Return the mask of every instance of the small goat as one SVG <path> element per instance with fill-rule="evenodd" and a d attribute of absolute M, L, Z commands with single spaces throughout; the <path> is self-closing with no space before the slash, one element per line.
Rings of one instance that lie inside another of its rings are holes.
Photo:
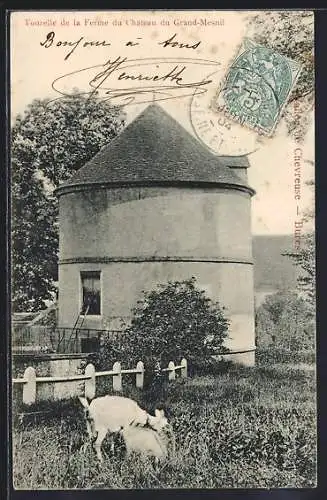
<path fill-rule="evenodd" d="M 108 432 L 112 434 L 119 432 L 123 434 L 125 427 L 142 426 L 146 426 L 155 431 L 159 431 L 167 426 L 168 422 L 164 414 L 163 410 L 155 410 L 155 416 L 150 415 L 144 410 L 140 408 L 136 402 L 128 398 L 117 396 L 103 396 L 95 399 L 89 404 L 86 398 L 78 397 L 85 410 L 87 428 L 89 436 L 94 442 L 94 447 L 99 460 L 103 461 L 101 449 L 102 443 Z M 113 452 L 114 445 L 112 441 L 111 447 Z"/>
<path fill-rule="evenodd" d="M 168 423 L 163 430 L 156 431 L 148 427 L 133 426 L 125 427 L 121 433 L 124 439 L 126 447 L 126 451 L 128 456 L 135 452 L 147 456 L 154 457 L 157 464 L 160 459 L 164 459 L 175 451 L 175 437 L 171 427 Z"/>

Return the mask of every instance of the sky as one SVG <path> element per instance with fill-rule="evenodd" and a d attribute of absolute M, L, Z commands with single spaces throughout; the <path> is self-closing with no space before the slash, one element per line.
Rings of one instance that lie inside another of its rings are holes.
<path fill-rule="evenodd" d="M 11 20 L 11 112 L 13 119 L 18 113 L 22 113 L 34 98 L 59 97 L 50 85 L 59 76 L 90 66 L 103 64 L 110 57 L 112 62 L 116 57 L 131 59 L 131 54 L 139 60 L 151 57 L 163 58 L 195 57 L 211 61 L 219 61 L 221 75 L 227 69 L 246 32 L 246 27 L 243 14 L 232 12 L 156 12 L 95 13 L 91 12 L 15 12 Z M 307 160 L 314 161 L 314 119 L 301 149 L 300 171 L 301 177 L 301 200 L 295 200 L 294 192 L 295 166 L 295 152 L 298 147 L 287 135 L 285 123 L 280 120 L 272 138 L 265 140 L 255 152 L 249 155 L 250 167 L 248 171 L 249 184 L 257 191 L 252 200 L 252 229 L 254 234 L 293 234 L 294 224 L 313 203 L 313 191 L 304 182 L 314 179 L 313 167 Z M 195 131 L 192 125 L 192 96 L 158 102 L 161 106 L 195 136 Z M 212 71 L 211 66 L 190 64 L 188 69 L 194 80 L 200 81 Z M 178 40 L 193 46 L 195 41 L 202 41 L 196 49 L 165 46 L 161 43 L 175 34 Z M 126 106 L 128 123 L 134 119 L 148 104 Z M 94 40 L 107 42 L 108 46 L 83 46 L 83 43 Z M 69 78 L 59 85 L 61 90 L 66 90 L 76 83 Z M 45 47 L 46 37 L 52 30 L 54 35 L 53 41 L 48 42 L 49 47 Z M 79 38 L 83 38 L 71 55 L 65 58 Z M 140 45 L 126 47 L 127 40 Z M 77 85 L 85 85 L 84 79 L 79 79 Z"/>

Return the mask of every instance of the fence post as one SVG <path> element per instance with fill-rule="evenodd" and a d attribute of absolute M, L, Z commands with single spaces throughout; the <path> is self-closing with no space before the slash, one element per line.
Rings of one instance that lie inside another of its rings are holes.
<path fill-rule="evenodd" d="M 122 391 L 122 381 L 121 366 L 120 362 L 115 362 L 113 366 L 113 370 L 115 373 L 113 376 L 113 390 L 116 391 Z"/>
<path fill-rule="evenodd" d="M 187 361 L 184 357 L 181 361 L 181 378 L 187 378 Z"/>
<path fill-rule="evenodd" d="M 32 404 L 36 402 L 36 372 L 34 368 L 32 367 L 27 367 L 24 373 L 24 379 L 26 379 L 26 381 L 23 386 L 23 403 L 27 405 L 28 405 Z"/>
<path fill-rule="evenodd" d="M 171 380 L 175 380 L 176 376 L 175 367 L 175 365 L 173 361 L 170 361 L 168 365 L 168 370 L 169 368 L 168 375 L 168 379 Z"/>
<path fill-rule="evenodd" d="M 137 373 L 136 376 L 136 387 L 142 389 L 144 384 L 144 365 L 142 361 L 139 361 L 137 364 L 136 369 L 141 373 Z"/>
<path fill-rule="evenodd" d="M 95 368 L 93 364 L 88 364 L 85 369 L 85 376 L 89 376 L 92 378 L 85 380 L 85 397 L 88 399 L 92 399 L 95 397 L 96 389 Z"/>

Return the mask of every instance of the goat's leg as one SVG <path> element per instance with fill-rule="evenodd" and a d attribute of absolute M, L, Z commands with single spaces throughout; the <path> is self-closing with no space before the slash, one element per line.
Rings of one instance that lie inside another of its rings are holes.
<path fill-rule="evenodd" d="M 115 449 L 115 445 L 114 438 L 115 440 L 115 435 L 116 434 L 112 433 L 110 435 L 110 448 L 111 454 L 114 454 Z"/>
<path fill-rule="evenodd" d="M 158 457 L 154 457 L 154 469 L 156 473 L 159 471 L 159 459 Z"/>
<path fill-rule="evenodd" d="M 93 429 L 93 425 L 92 427 L 93 422 L 91 422 L 88 420 L 86 420 L 86 426 L 88 437 L 91 443 L 93 443 L 95 440 L 97 436 L 97 434 Z M 83 452 L 86 453 L 87 448 L 89 444 L 89 440 L 82 445 Z"/>
<path fill-rule="evenodd" d="M 94 438 L 92 426 L 90 421 L 88 419 L 86 422 L 87 431 L 89 438 L 90 439 Z"/>
<path fill-rule="evenodd" d="M 100 462 L 103 462 L 103 458 L 101 450 L 101 446 L 104 439 L 107 433 L 107 429 L 105 428 L 101 428 L 99 429 L 98 430 L 97 437 L 93 445 L 96 452 L 98 458 Z"/>

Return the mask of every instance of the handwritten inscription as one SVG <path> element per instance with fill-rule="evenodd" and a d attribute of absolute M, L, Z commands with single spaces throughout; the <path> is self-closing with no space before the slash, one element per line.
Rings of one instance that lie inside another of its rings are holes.
<path fill-rule="evenodd" d="M 65 56 L 63 60 L 67 60 L 75 51 L 79 46 L 84 48 L 87 47 L 107 47 L 111 46 L 111 42 L 105 40 L 99 41 L 100 40 L 93 41 L 85 40 L 85 36 L 81 36 L 74 41 L 68 41 L 56 40 L 56 35 L 54 31 L 52 31 L 47 34 L 45 39 L 39 44 L 46 49 L 47 49 L 53 46 L 56 47 L 67 47 L 71 48 Z M 177 39 L 177 34 L 175 33 L 174 35 L 164 41 L 156 42 L 165 48 L 170 47 L 182 49 L 191 49 L 195 50 L 201 43 L 201 41 L 198 41 L 192 44 L 182 42 Z M 128 41 L 124 45 L 132 47 L 140 44 L 136 41 Z"/>
<path fill-rule="evenodd" d="M 194 95 L 192 94 L 206 92 L 206 86 L 211 83 L 211 79 L 202 77 L 205 67 L 219 66 L 220 62 L 197 58 L 189 58 L 181 57 L 173 58 L 169 57 L 129 59 L 120 55 L 111 57 L 101 64 L 85 67 L 72 72 L 61 75 L 53 81 L 52 88 L 61 96 L 55 100 L 72 97 L 81 94 L 106 101 L 113 101 L 113 104 L 125 106 L 131 104 L 137 104 L 160 100 L 174 99 Z M 48 49 L 52 47 L 67 49 L 64 53 L 64 60 L 69 59 L 78 48 L 91 47 L 91 48 L 104 47 L 113 52 L 112 42 L 108 40 L 88 40 L 82 35 L 74 40 L 58 40 L 55 31 L 50 31 L 40 43 L 41 47 Z M 191 52 L 196 50 L 201 44 L 201 40 L 187 43 L 175 32 L 172 36 L 153 42 L 162 48 L 165 55 L 170 48 L 179 53 Z M 131 48 L 142 45 L 143 37 L 137 37 L 133 40 L 120 41 L 123 46 Z M 207 74 L 211 73 L 208 68 Z"/>
<path fill-rule="evenodd" d="M 176 32 L 173 36 L 164 41 L 158 43 L 164 47 L 169 47 L 167 46 L 178 48 L 185 48 L 194 49 L 198 48 L 201 43 L 201 41 L 199 41 L 193 44 L 189 44 L 181 42 L 180 42 L 176 39 L 177 35 Z"/>
<path fill-rule="evenodd" d="M 56 41 L 55 46 L 58 47 L 73 47 L 66 55 L 64 59 L 67 60 L 82 42 L 83 42 L 82 47 L 93 46 L 110 46 L 111 44 L 110 42 L 102 41 L 84 41 L 84 36 L 82 36 L 75 41 Z M 42 42 L 40 42 L 40 45 L 46 48 L 50 48 L 53 44 L 55 39 L 55 32 L 52 31 L 47 34 L 46 39 Z"/>

